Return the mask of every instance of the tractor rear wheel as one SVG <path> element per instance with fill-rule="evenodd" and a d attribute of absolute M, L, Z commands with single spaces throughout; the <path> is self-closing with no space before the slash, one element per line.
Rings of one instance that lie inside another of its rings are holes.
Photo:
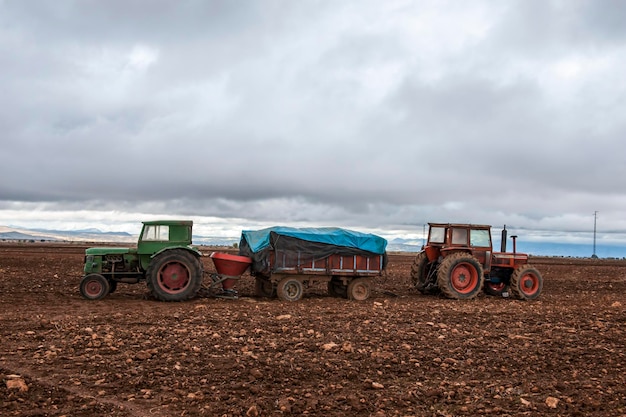
<path fill-rule="evenodd" d="M 351 300 L 362 301 L 368 299 L 371 293 L 370 280 L 366 278 L 358 278 L 352 280 L 348 285 L 347 290 L 348 298 Z"/>
<path fill-rule="evenodd" d="M 255 293 L 257 297 L 272 298 L 276 296 L 276 288 L 274 284 L 268 279 L 259 277 L 255 277 Z"/>
<path fill-rule="evenodd" d="M 277 294 L 280 299 L 284 301 L 289 301 L 291 302 L 301 300 L 304 290 L 302 282 L 297 279 L 288 277 L 283 279 L 278 283 L 277 290 Z"/>
<path fill-rule="evenodd" d="M 439 289 L 434 281 L 430 279 L 431 274 L 436 268 L 436 262 L 429 262 L 428 258 L 425 252 L 420 252 L 416 257 L 411 268 L 411 283 L 421 294 L 432 294 L 437 293 Z"/>
<path fill-rule="evenodd" d="M 85 298 L 91 300 L 97 300 L 101 299 L 110 293 L 110 285 L 108 280 L 103 276 L 99 274 L 90 274 L 82 278 L 79 288 L 81 295 Z"/>
<path fill-rule="evenodd" d="M 156 256 L 151 262 L 147 270 L 147 285 L 154 297 L 162 301 L 180 301 L 187 300 L 197 295 L 202 283 L 203 275 L 201 261 L 195 256 L 185 250 L 174 249 L 168 250 Z"/>
<path fill-rule="evenodd" d="M 532 300 L 538 298 L 542 290 L 543 284 L 543 279 L 540 273 L 534 268 L 529 265 L 523 265 L 516 268 L 511 277 L 511 293 L 517 298 L 523 300 Z"/>
<path fill-rule="evenodd" d="M 482 289 L 484 280 L 483 269 L 477 259 L 470 255 L 465 253 L 455 253 L 448 256 L 441 262 L 437 275 L 437 284 L 442 293 L 448 298 L 457 299 L 470 299 L 475 298 Z"/>

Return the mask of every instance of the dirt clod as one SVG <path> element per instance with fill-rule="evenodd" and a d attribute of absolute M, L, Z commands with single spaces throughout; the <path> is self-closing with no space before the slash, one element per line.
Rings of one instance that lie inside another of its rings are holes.
<path fill-rule="evenodd" d="M 272 416 L 295 415 L 322 416 L 412 416 L 537 415 L 626 416 L 626 261 L 555 258 L 532 258 L 532 263 L 544 276 L 544 293 L 534 303 L 481 294 L 476 300 L 458 301 L 423 295 L 410 287 L 410 270 L 415 254 L 390 254 L 386 276 L 375 281 L 371 299 L 359 302 L 329 296 L 325 285 L 307 287 L 304 299 L 293 303 L 255 297 L 254 279 L 246 274 L 237 282 L 240 300 L 224 300 L 205 296 L 181 303 L 158 302 L 147 296 L 146 284 L 118 284 L 115 292 L 96 302 L 83 299 L 78 291 L 85 246 L 76 244 L 0 242 L 0 416 L 44 415 L 53 417 L 106 415 L 115 417 L 146 416 Z M 210 258 L 203 258 L 206 272 L 214 271 Z"/>

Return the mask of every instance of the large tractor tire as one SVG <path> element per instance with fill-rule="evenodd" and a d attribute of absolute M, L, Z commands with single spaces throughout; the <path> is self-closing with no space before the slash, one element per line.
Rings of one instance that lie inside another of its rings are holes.
<path fill-rule="evenodd" d="M 103 298 L 108 294 L 109 294 L 111 289 L 109 281 L 103 276 L 99 274 L 90 274 L 82 278 L 79 287 L 80 292 L 83 297 L 90 300 L 99 300 Z"/>
<path fill-rule="evenodd" d="M 448 256 L 441 262 L 437 275 L 437 284 L 442 293 L 448 298 L 457 299 L 471 299 L 476 297 L 482 290 L 484 281 L 483 268 L 476 258 L 466 253 L 455 253 Z"/>
<path fill-rule="evenodd" d="M 155 298 L 162 301 L 181 301 L 190 299 L 196 296 L 202 284 L 203 276 L 202 264 L 198 258 L 186 250 L 178 249 L 172 249 L 164 252 L 156 256 L 151 262 L 147 270 L 147 284 L 149 289 Z"/>
<path fill-rule="evenodd" d="M 439 292 L 437 285 L 429 280 L 429 277 L 437 266 L 435 261 L 430 263 L 425 252 L 420 252 L 416 257 L 411 268 L 411 284 L 419 291 L 423 294 L 434 294 Z"/>
<path fill-rule="evenodd" d="M 512 295 L 517 299 L 526 300 L 533 300 L 539 297 L 543 287 L 543 279 L 540 273 L 534 268 L 529 265 L 522 265 L 515 269 L 511 277 L 510 287 Z"/>
<path fill-rule="evenodd" d="M 276 297 L 276 286 L 272 283 L 270 279 L 259 277 L 255 277 L 255 293 L 257 297 L 268 298 L 272 298 Z"/>

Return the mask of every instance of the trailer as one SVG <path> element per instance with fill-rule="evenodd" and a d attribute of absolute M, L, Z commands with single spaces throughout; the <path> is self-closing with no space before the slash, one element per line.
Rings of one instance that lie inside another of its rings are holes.
<path fill-rule="evenodd" d="M 201 289 L 212 296 L 214 289 L 220 291 L 216 297 L 236 299 L 238 295 L 233 286 L 247 269 L 255 278 L 256 294 L 263 297 L 278 296 L 281 300 L 298 301 L 308 285 L 318 282 L 327 282 L 329 294 L 357 300 L 366 300 L 370 295 L 372 278 L 381 275 L 387 263 L 386 240 L 378 236 L 336 228 L 317 228 L 301 229 L 282 227 L 242 232 L 239 255 L 215 252 L 210 255 L 217 273 L 204 272 L 200 249 L 192 245 L 192 232 L 193 222 L 189 220 L 157 220 L 144 222 L 136 247 L 116 248 L 109 247 L 89 248 L 85 251 L 84 274 L 79 286 L 80 293 L 89 300 L 98 300 L 115 291 L 119 282 L 133 284 L 145 281 L 154 298 L 164 301 L 183 301 L 197 296 Z M 203 285 L 204 276 L 208 274 L 210 278 L 209 285 Z"/>
<path fill-rule="evenodd" d="M 382 275 L 387 263 L 386 240 L 379 236 L 338 228 L 295 228 L 278 226 L 256 231 L 243 231 L 241 237 L 239 255 L 251 259 L 250 272 L 255 279 L 255 292 L 258 297 L 276 297 L 285 301 L 296 301 L 302 298 L 306 288 L 316 283 L 326 282 L 329 294 L 336 297 L 342 297 L 354 300 L 364 300 L 370 297 L 372 278 Z"/>

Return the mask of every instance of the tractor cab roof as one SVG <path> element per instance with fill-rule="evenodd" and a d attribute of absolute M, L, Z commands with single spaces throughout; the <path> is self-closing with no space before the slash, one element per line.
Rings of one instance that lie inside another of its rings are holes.
<path fill-rule="evenodd" d="M 491 225 L 468 224 L 452 223 L 428 223 L 430 227 L 434 227 L 455 228 L 461 228 L 482 229 L 486 229 L 491 230 Z"/>
<path fill-rule="evenodd" d="M 193 226 L 193 221 L 189 220 L 154 220 L 152 221 L 143 221 L 142 223 L 145 225 L 159 225 L 180 226 Z"/>

